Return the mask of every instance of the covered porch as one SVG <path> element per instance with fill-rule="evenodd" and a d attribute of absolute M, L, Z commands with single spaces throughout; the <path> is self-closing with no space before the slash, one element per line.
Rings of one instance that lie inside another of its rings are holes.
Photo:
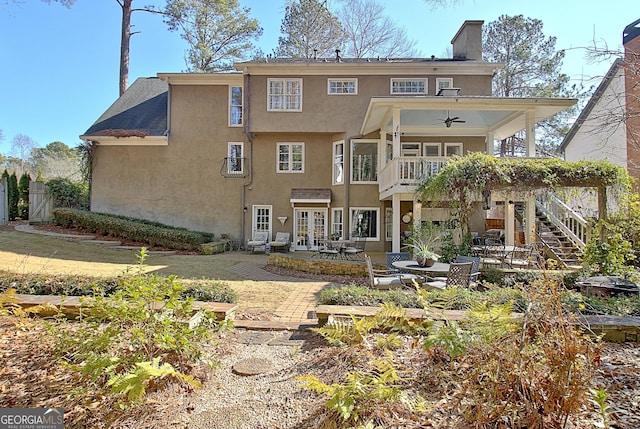
<path fill-rule="evenodd" d="M 525 157 L 536 157 L 534 125 L 575 104 L 576 99 L 542 98 L 535 99 L 474 96 L 459 96 L 456 87 L 440 96 L 394 97 L 371 98 L 361 129 L 362 136 L 379 132 L 378 175 L 379 196 L 381 201 L 390 201 L 392 212 L 392 252 L 400 251 L 402 244 L 401 222 L 403 214 L 401 204 L 408 201 L 412 203 L 413 223 L 422 222 L 422 203 L 414 196 L 418 185 L 427 178 L 438 174 L 444 165 L 454 156 L 464 156 L 472 152 L 494 153 L 495 141 L 506 139 L 522 131 L 525 137 Z M 514 200 L 513 195 L 502 195 L 502 202 L 508 207 L 505 216 L 505 236 L 508 244 L 513 244 L 513 205 L 507 203 Z M 525 237 L 532 237 L 535 223 L 535 202 L 532 197 L 526 197 L 526 224 L 530 230 L 525 232 Z M 477 202 L 482 206 L 483 196 L 478 195 Z M 497 193 L 492 198 L 500 197 Z"/>

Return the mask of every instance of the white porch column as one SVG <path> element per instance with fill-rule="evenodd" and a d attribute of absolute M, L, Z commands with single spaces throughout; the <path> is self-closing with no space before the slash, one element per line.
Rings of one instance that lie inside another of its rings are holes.
<path fill-rule="evenodd" d="M 514 211 L 514 205 L 512 199 L 512 195 L 508 193 L 506 198 L 505 205 L 505 245 L 514 245 L 515 243 L 514 237 L 515 233 L 515 227 L 514 223 L 515 218 Z"/>
<path fill-rule="evenodd" d="M 525 213 L 525 243 L 530 243 L 535 241 L 535 197 L 532 195 L 526 198 Z M 526 115 L 526 157 L 536 157 L 535 132 L 535 110 L 527 110 Z"/>
<path fill-rule="evenodd" d="M 494 138 L 495 140 L 494 131 L 493 133 L 492 131 L 487 133 L 486 138 L 485 151 L 487 155 L 493 155 L 494 153 L 494 142 L 495 144 Z"/>
<path fill-rule="evenodd" d="M 535 110 L 527 110 L 526 113 L 525 123 L 526 145 L 526 150 L 525 157 L 536 157 L 535 136 L 535 131 L 534 127 L 535 123 Z"/>
<path fill-rule="evenodd" d="M 527 197 L 526 203 L 525 224 L 525 243 L 532 243 L 536 241 L 536 233 L 535 228 L 536 224 L 535 207 L 535 195 L 531 195 Z"/>
<path fill-rule="evenodd" d="M 393 109 L 392 126 L 392 134 L 393 148 L 392 146 L 393 154 L 393 158 L 400 157 L 400 139 L 401 135 L 400 126 L 400 109 Z"/>
<path fill-rule="evenodd" d="M 392 252 L 399 252 L 401 245 L 401 234 L 400 229 L 401 215 L 400 194 L 396 193 L 392 195 Z"/>
<path fill-rule="evenodd" d="M 415 201 L 414 199 L 413 206 L 413 225 L 418 227 L 421 225 L 422 217 L 422 203 L 419 201 Z"/>

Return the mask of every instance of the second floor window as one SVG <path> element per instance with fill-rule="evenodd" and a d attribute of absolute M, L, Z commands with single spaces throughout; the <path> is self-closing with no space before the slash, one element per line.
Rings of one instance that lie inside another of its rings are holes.
<path fill-rule="evenodd" d="M 267 111 L 302 111 L 302 79 L 268 79 L 267 106 Z"/>
<path fill-rule="evenodd" d="M 377 156 L 377 142 L 359 141 L 353 141 L 351 151 L 351 162 L 352 182 L 375 182 L 377 179 L 377 164 L 378 160 Z"/>
<path fill-rule="evenodd" d="M 427 94 L 427 79 L 409 79 L 391 78 L 391 94 Z"/>
<path fill-rule="evenodd" d="M 304 173 L 304 143 L 278 143 L 277 146 L 277 172 L 282 173 Z"/>
<path fill-rule="evenodd" d="M 228 156 L 227 169 L 229 174 L 241 174 L 244 172 L 243 147 L 243 142 L 229 142 L 228 145 Z"/>
<path fill-rule="evenodd" d="M 229 126 L 242 126 L 242 100 L 243 102 L 242 87 L 240 86 L 230 86 L 229 103 Z"/>
<path fill-rule="evenodd" d="M 334 142 L 333 147 L 334 154 L 333 163 L 333 184 L 340 184 L 344 183 L 344 141 L 340 141 L 338 142 Z"/>

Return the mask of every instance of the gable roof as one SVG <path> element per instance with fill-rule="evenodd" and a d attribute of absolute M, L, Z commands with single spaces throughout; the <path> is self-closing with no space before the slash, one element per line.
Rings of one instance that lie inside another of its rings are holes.
<path fill-rule="evenodd" d="M 609 86 L 623 64 L 623 60 L 619 58 L 614 61 L 614 62 L 586 105 L 585 106 L 558 148 L 556 153 L 562 153 L 566 148 L 590 114 L 594 108 L 598 103 L 606 90 Z"/>
<path fill-rule="evenodd" d="M 138 78 L 100 117 L 80 138 L 88 140 L 98 137 L 115 137 L 120 138 L 129 137 L 166 136 L 167 132 L 168 90 L 168 83 L 156 77 L 149 77 L 145 78 Z"/>

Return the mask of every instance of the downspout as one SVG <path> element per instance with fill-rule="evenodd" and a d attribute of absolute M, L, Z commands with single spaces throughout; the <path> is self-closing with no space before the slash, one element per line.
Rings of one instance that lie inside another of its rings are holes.
<path fill-rule="evenodd" d="M 245 74 L 244 81 L 243 95 L 244 99 L 243 103 L 244 105 L 243 133 L 248 144 L 248 155 L 247 159 L 248 177 L 249 177 L 248 182 L 243 183 L 241 195 L 241 217 L 242 221 L 241 230 L 241 245 L 240 247 L 244 249 L 244 243 L 246 243 L 246 215 L 247 211 L 246 202 L 246 191 L 253 181 L 252 163 L 253 145 L 253 138 L 250 129 L 250 74 Z"/>

